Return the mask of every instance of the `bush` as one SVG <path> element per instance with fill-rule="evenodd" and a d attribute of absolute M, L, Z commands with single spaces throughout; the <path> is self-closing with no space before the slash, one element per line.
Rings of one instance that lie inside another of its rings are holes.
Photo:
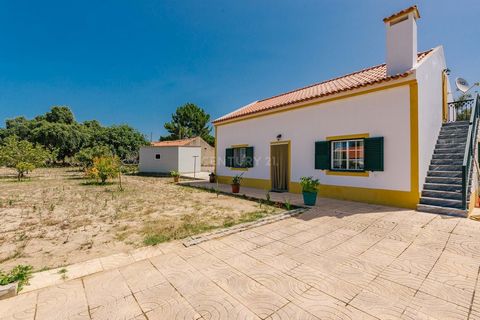
<path fill-rule="evenodd" d="M 88 178 L 94 179 L 101 182 L 102 184 L 106 183 L 107 179 L 117 177 L 120 173 L 120 161 L 118 157 L 114 156 L 108 157 L 97 157 L 93 159 L 93 164 L 91 168 L 87 169 L 86 173 Z"/>
<path fill-rule="evenodd" d="M 4 272 L 0 270 L 0 285 L 6 285 L 18 281 L 18 291 L 20 291 L 25 284 L 28 284 L 28 280 L 30 279 L 32 273 L 33 267 L 29 265 L 18 265 L 12 269 L 9 273 L 4 273 Z"/>

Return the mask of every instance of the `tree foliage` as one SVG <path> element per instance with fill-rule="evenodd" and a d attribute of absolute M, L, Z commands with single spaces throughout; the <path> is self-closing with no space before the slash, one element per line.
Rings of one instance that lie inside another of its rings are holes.
<path fill-rule="evenodd" d="M 169 135 L 160 137 L 160 141 L 169 140 L 173 140 L 189 138 L 200 136 L 207 142 L 213 146 L 214 138 L 210 135 L 211 129 L 209 125 L 210 115 L 201 108 L 196 105 L 191 103 L 186 104 L 177 108 L 175 113 L 172 116 L 172 121 L 164 124 L 165 129 L 170 133 Z"/>
<path fill-rule="evenodd" d="M 84 149 L 91 149 L 100 146 L 105 146 L 109 148 L 113 154 L 119 156 L 122 160 L 127 159 L 136 159 L 139 147 L 147 144 L 145 137 L 137 130 L 127 125 L 113 126 L 102 126 L 97 120 L 91 120 L 81 123 L 77 122 L 70 108 L 63 106 L 53 106 L 50 111 L 42 115 L 39 115 L 30 120 L 22 116 L 6 120 L 5 124 L 5 128 L 0 128 L 0 143 L 9 137 L 16 136 L 20 140 L 26 140 L 35 145 L 40 145 L 44 147 L 56 156 L 55 160 L 61 162 L 69 161 L 74 158 L 77 153 Z"/>
<path fill-rule="evenodd" d="M 93 160 L 96 158 L 109 156 L 113 156 L 112 152 L 110 148 L 104 145 L 97 145 L 97 146 L 85 148 L 81 150 L 76 154 L 75 158 L 78 163 L 85 169 L 92 167 L 93 163 Z"/>
<path fill-rule="evenodd" d="M 32 171 L 36 168 L 45 165 L 50 159 L 51 155 L 46 149 L 41 146 L 33 144 L 25 140 L 20 140 L 15 136 L 10 136 L 5 139 L 2 146 L 0 148 L 0 164 L 17 170 L 17 176 L 19 180 L 25 176 L 28 173 Z"/>

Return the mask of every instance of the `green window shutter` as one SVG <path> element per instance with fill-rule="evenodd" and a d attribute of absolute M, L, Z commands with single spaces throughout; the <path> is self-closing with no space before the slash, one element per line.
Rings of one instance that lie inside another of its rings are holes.
<path fill-rule="evenodd" d="M 250 168 L 254 166 L 254 147 L 247 147 L 246 150 L 246 162 L 245 166 L 246 168 Z"/>
<path fill-rule="evenodd" d="M 228 167 L 233 167 L 233 157 L 234 155 L 233 148 L 227 148 L 225 154 L 226 154 L 225 159 L 225 166 Z"/>
<path fill-rule="evenodd" d="M 319 142 L 315 142 L 315 169 L 327 170 L 330 169 L 330 142 L 328 141 L 321 141 Z"/>
<path fill-rule="evenodd" d="M 372 138 L 365 138 L 364 143 L 365 159 L 365 163 L 364 167 L 366 171 L 384 171 L 384 137 L 374 137 Z"/>

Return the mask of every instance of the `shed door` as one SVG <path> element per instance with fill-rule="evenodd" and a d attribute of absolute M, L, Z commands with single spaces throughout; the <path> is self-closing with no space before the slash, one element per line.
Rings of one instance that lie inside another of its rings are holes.
<path fill-rule="evenodd" d="M 275 144 L 271 146 L 271 175 L 272 191 L 288 191 L 289 177 L 289 169 L 288 144 Z"/>

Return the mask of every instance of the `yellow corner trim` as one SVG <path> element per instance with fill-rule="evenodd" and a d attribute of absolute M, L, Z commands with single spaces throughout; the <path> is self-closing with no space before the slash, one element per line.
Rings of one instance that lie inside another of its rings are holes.
<path fill-rule="evenodd" d="M 345 176 L 352 176 L 365 177 L 369 177 L 369 172 L 365 171 L 360 172 L 344 171 L 336 171 L 326 170 L 326 175 Z"/>
<path fill-rule="evenodd" d="M 247 147 L 250 145 L 246 144 L 237 144 L 235 145 L 231 145 L 231 148 L 238 148 Z"/>
<path fill-rule="evenodd" d="M 328 141 L 337 140 L 341 140 L 356 139 L 367 138 L 369 137 L 369 133 L 360 133 L 362 134 L 358 134 L 344 135 L 334 136 L 326 137 L 327 142 Z"/>
<path fill-rule="evenodd" d="M 410 167 L 411 175 L 411 193 L 416 195 L 417 199 L 417 204 L 420 198 L 419 175 L 419 147 L 418 142 L 419 138 L 418 127 L 418 86 L 417 81 L 410 83 L 410 136 L 411 158 L 411 163 Z"/>
<path fill-rule="evenodd" d="M 218 142 L 217 127 L 214 127 L 215 136 L 214 147 L 214 157 L 215 155 L 214 164 L 214 170 L 215 176 L 217 173 L 217 165 L 218 161 L 217 156 L 217 148 Z"/>
<path fill-rule="evenodd" d="M 230 170 L 239 171 L 248 171 L 248 168 L 236 168 L 230 167 Z"/>

